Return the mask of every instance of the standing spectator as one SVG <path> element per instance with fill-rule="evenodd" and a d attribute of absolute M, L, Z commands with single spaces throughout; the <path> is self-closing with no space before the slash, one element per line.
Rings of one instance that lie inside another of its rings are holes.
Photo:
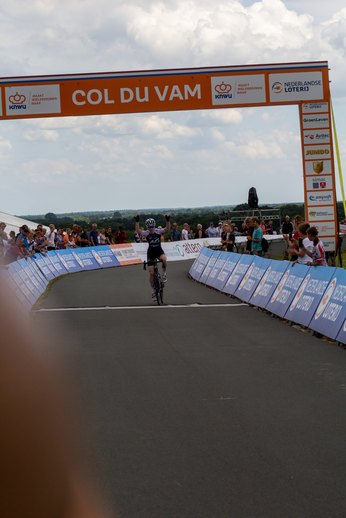
<path fill-rule="evenodd" d="M 268 224 L 265 227 L 265 234 L 269 235 L 273 235 L 274 229 L 273 225 L 273 221 L 271 219 Z"/>
<path fill-rule="evenodd" d="M 178 241 L 181 239 L 180 232 L 177 227 L 177 223 L 173 223 L 173 228 L 170 233 L 170 240 L 171 242 Z"/>
<path fill-rule="evenodd" d="M 137 231 L 135 231 L 133 235 L 134 241 L 134 243 L 140 243 L 141 241 L 140 237 Z"/>
<path fill-rule="evenodd" d="M 195 234 L 195 239 L 201 239 L 205 238 L 205 232 L 204 232 L 201 224 L 197 224 L 197 230 Z"/>
<path fill-rule="evenodd" d="M 287 215 L 286 214 L 285 220 L 282 224 L 282 233 L 285 237 L 285 235 L 293 234 L 294 228 L 289 216 Z"/>
<path fill-rule="evenodd" d="M 246 254 L 250 254 L 251 253 L 252 245 L 251 239 L 249 239 L 249 237 L 251 238 L 253 233 L 254 229 L 253 225 L 251 223 L 251 219 L 252 218 L 248 217 L 245 219 L 246 229 L 246 235 L 248 240 L 246 246 Z"/>
<path fill-rule="evenodd" d="M 63 248 L 65 249 L 67 248 L 67 244 L 69 240 L 69 237 L 71 233 L 72 232 L 70 228 L 67 228 L 65 234 L 63 236 Z"/>
<path fill-rule="evenodd" d="M 86 227 L 84 227 L 83 231 L 80 235 L 80 246 L 83 247 L 89 247 L 90 245 L 88 234 L 88 228 Z"/>
<path fill-rule="evenodd" d="M 71 232 L 74 241 L 77 245 L 79 248 L 80 244 L 80 240 L 81 228 L 76 224 L 74 224 L 72 228 L 72 234 Z"/>
<path fill-rule="evenodd" d="M 253 231 L 252 236 L 248 236 L 248 239 L 251 243 L 251 254 L 256 255 L 262 256 L 262 243 L 263 233 L 262 229 L 259 224 L 259 221 L 257 217 L 252 217 L 250 222 L 254 230 Z"/>
<path fill-rule="evenodd" d="M 313 248 L 312 252 L 304 248 L 305 253 L 312 258 L 312 261 L 308 261 L 307 264 L 309 266 L 328 266 L 325 255 L 325 252 L 323 243 L 318 237 L 318 232 L 316 227 L 310 227 L 307 231 L 307 236 L 309 240 L 313 242 Z"/>
<path fill-rule="evenodd" d="M 29 229 L 27 225 L 22 225 L 24 226 L 20 227 L 20 233 L 17 237 L 17 242 L 19 238 L 23 238 L 23 241 L 26 249 L 29 250 L 28 241 Z"/>
<path fill-rule="evenodd" d="M 47 234 L 46 238 L 48 242 L 47 250 L 49 251 L 51 250 L 55 250 L 56 242 L 56 235 L 57 235 L 54 224 L 50 224 L 49 226 L 49 230 Z"/>
<path fill-rule="evenodd" d="M 123 230 L 123 226 L 119 226 L 118 232 L 117 230 L 114 235 L 116 245 L 117 244 L 122 244 L 126 242 L 126 234 Z"/>
<path fill-rule="evenodd" d="M 60 228 L 57 230 L 56 243 L 56 249 L 61 250 L 63 249 L 63 230 L 64 229 Z"/>
<path fill-rule="evenodd" d="M 93 224 L 92 225 L 92 229 L 90 232 L 90 238 L 91 246 L 98 246 L 98 239 L 97 224 L 95 223 Z"/>
<path fill-rule="evenodd" d="M 302 245 L 303 246 L 299 247 L 299 240 L 292 239 L 292 242 L 290 242 L 290 246 L 293 241 L 293 245 L 298 245 L 297 248 L 291 247 L 288 252 L 293 256 L 296 256 L 296 258 L 292 265 L 297 262 L 300 264 L 307 264 L 309 261 L 309 256 L 306 252 L 312 252 L 314 244 L 311 242 L 307 235 L 307 232 L 310 226 L 309 223 L 304 222 L 298 226 L 299 236 L 302 240 Z"/>
<path fill-rule="evenodd" d="M 216 229 L 220 238 L 221 238 L 222 233 L 223 233 L 222 223 L 223 222 L 219 221 L 217 229 Z"/>
<path fill-rule="evenodd" d="M 113 236 L 113 232 L 111 227 L 110 226 L 107 230 L 106 235 L 105 233 L 106 239 L 106 244 L 111 245 L 114 243 Z"/>
<path fill-rule="evenodd" d="M 228 252 L 232 252 L 234 247 L 235 238 L 234 231 L 234 225 L 230 226 L 226 225 L 223 230 L 221 237 L 221 242 L 223 246 L 223 249 L 227 250 Z"/>
<path fill-rule="evenodd" d="M 213 222 L 211 222 L 209 228 L 207 229 L 208 233 L 208 237 L 212 238 L 214 237 L 218 237 L 218 231 L 214 226 Z"/>
<path fill-rule="evenodd" d="M 261 219 L 260 226 L 264 235 L 266 227 L 264 219 Z"/>
<path fill-rule="evenodd" d="M 35 234 L 38 233 L 40 233 L 41 234 L 43 229 L 43 225 L 42 224 L 38 224 L 36 230 L 35 229 Z"/>
<path fill-rule="evenodd" d="M 189 226 L 186 222 L 183 226 L 184 227 L 182 231 L 182 239 L 184 240 L 188 240 L 189 238 Z"/>
<path fill-rule="evenodd" d="M 99 245 L 101 245 L 102 246 L 107 244 L 107 240 L 106 235 L 105 228 L 102 228 L 98 237 Z"/>

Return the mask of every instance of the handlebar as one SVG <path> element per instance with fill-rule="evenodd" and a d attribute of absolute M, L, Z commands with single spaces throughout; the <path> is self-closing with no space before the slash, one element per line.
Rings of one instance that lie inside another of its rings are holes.
<path fill-rule="evenodd" d="M 146 269 L 147 264 L 149 266 L 155 266 L 155 263 L 159 263 L 159 262 L 163 263 L 163 260 L 155 258 L 153 261 L 146 262 L 145 260 L 143 263 L 143 267 L 145 271 Z"/>

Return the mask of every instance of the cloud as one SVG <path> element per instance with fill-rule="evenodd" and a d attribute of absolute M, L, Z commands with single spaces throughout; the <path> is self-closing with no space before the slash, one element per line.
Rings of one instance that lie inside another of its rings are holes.
<path fill-rule="evenodd" d="M 37 140 L 38 141 L 54 141 L 58 140 L 60 134 L 56 131 L 50 130 L 32 130 L 24 133 L 23 135 L 26 140 L 31 141 Z"/>

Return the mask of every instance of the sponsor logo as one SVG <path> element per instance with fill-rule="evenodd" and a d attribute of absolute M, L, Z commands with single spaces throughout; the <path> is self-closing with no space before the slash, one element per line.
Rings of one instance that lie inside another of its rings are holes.
<path fill-rule="evenodd" d="M 338 279 L 334 278 L 329 285 L 316 311 L 314 319 L 317 320 L 322 314 L 328 302 L 331 297 L 334 290 L 336 286 L 337 280 Z"/>
<path fill-rule="evenodd" d="M 276 299 L 283 288 L 286 282 L 289 275 L 289 270 L 287 270 L 279 284 L 274 293 L 271 300 L 271 303 L 273 303 Z"/>
<path fill-rule="evenodd" d="M 329 117 L 327 116 L 315 117 L 317 116 L 306 116 L 303 118 L 303 122 L 306 123 L 324 123 L 329 122 Z"/>
<path fill-rule="evenodd" d="M 62 256 L 63 255 L 60 255 L 59 253 L 57 254 L 60 260 L 66 269 L 68 270 L 69 268 L 66 262 Z"/>
<path fill-rule="evenodd" d="M 232 94 L 230 93 L 232 89 L 232 86 L 229 84 L 225 84 L 223 81 L 222 83 L 215 86 L 215 91 L 218 93 L 214 95 L 216 99 L 230 99 L 232 98 Z"/>
<path fill-rule="evenodd" d="M 295 308 L 305 289 L 308 282 L 310 278 L 310 274 L 308 274 L 306 278 L 304 280 L 295 297 L 291 305 L 290 310 L 291 311 Z"/>
<path fill-rule="evenodd" d="M 20 95 L 17 91 L 16 94 L 9 97 L 9 99 L 10 103 L 12 104 L 7 107 L 12 110 L 15 109 L 21 109 L 26 110 L 26 104 L 24 104 L 26 100 L 26 98 L 24 95 Z"/>
<path fill-rule="evenodd" d="M 329 149 L 316 149 L 318 150 L 312 149 L 308 149 L 310 150 L 306 150 L 306 156 L 311 155 L 321 155 L 326 154 L 327 156 L 330 152 Z"/>
<path fill-rule="evenodd" d="M 309 198 L 310 201 L 322 202 L 325 201 L 332 201 L 332 195 L 310 195 Z"/>
<path fill-rule="evenodd" d="M 254 297 L 258 295 L 258 294 L 265 282 L 271 270 L 271 267 L 269 267 L 267 271 L 264 275 L 258 286 L 255 291 L 253 295 Z"/>
<path fill-rule="evenodd" d="M 103 262 L 101 258 L 95 250 L 91 250 L 92 253 L 97 262 L 101 265 L 103 264 Z"/>
<path fill-rule="evenodd" d="M 79 265 L 83 268 L 84 268 L 84 265 L 82 261 L 75 252 L 72 252 L 72 254 L 75 259 Z"/>
<path fill-rule="evenodd" d="M 250 276 L 254 268 L 255 264 L 256 263 L 252 263 L 250 267 L 244 277 L 240 284 L 238 289 L 241 290 Z"/>
<path fill-rule="evenodd" d="M 283 88 L 283 86 L 281 82 L 275 82 L 274 84 L 273 82 L 272 88 L 273 92 L 278 94 L 278 93 L 282 92 Z"/>
<path fill-rule="evenodd" d="M 319 134 L 320 133 L 313 134 L 309 133 L 311 134 L 306 134 L 304 137 L 307 139 L 319 141 L 317 140 L 326 140 L 330 138 L 330 137 L 329 133 L 325 133 Z"/>

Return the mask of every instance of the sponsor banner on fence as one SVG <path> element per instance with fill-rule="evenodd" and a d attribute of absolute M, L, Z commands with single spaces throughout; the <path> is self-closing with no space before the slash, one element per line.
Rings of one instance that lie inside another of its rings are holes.
<path fill-rule="evenodd" d="M 320 333 L 333 339 L 337 337 L 346 317 L 346 273 L 343 269 L 336 268 L 335 272 L 325 291 L 313 317 L 312 318 L 309 324 L 310 328 Z"/>
<path fill-rule="evenodd" d="M 205 269 L 199 279 L 199 282 L 204 283 L 206 283 L 210 274 L 211 273 L 216 262 L 220 254 L 220 251 L 213 250 Z"/>
<path fill-rule="evenodd" d="M 195 259 L 204 247 L 212 246 L 221 244 L 220 238 L 208 238 L 204 239 L 200 239 L 184 241 L 168 242 L 163 242 L 162 247 L 168 261 L 173 261 L 191 259 Z M 147 253 L 148 245 L 145 243 L 132 243 L 131 245 L 136 252 L 139 258 L 143 261 L 147 261 Z"/>
<path fill-rule="evenodd" d="M 219 274 L 223 268 L 230 255 L 230 253 L 225 251 L 224 252 L 220 252 L 220 253 L 216 261 L 212 270 L 209 275 L 208 279 L 206 280 L 206 284 L 209 286 L 214 286 L 214 284 Z"/>
<path fill-rule="evenodd" d="M 69 250 L 70 249 L 66 249 L 64 250 L 55 250 L 54 252 L 58 257 L 65 269 L 68 273 L 78 272 L 83 270 L 83 266 L 81 263 L 80 259 L 78 260 L 75 255 L 72 254 L 73 249 Z"/>
<path fill-rule="evenodd" d="M 330 143 L 330 131 L 328 130 L 321 131 L 319 130 L 304 130 L 303 133 L 304 144 L 319 144 Z"/>
<path fill-rule="evenodd" d="M 281 279 L 278 285 L 270 299 L 266 307 L 267 310 L 281 317 L 283 317 L 299 289 L 304 279 L 309 272 L 311 267 L 297 263 L 292 266 L 288 267 Z"/>
<path fill-rule="evenodd" d="M 46 256 L 42 256 L 44 262 L 47 266 L 55 278 L 59 276 L 59 272 L 52 261 L 50 255 L 49 251 Z M 53 251 L 52 251 L 53 253 L 55 252 Z"/>
<path fill-rule="evenodd" d="M 141 263 L 142 261 L 134 247 L 129 243 L 123 243 L 125 244 L 111 245 L 110 244 L 110 248 L 117 259 L 121 265 L 136 264 Z"/>
<path fill-rule="evenodd" d="M 78 264 L 83 265 L 83 269 L 88 270 L 90 270 L 99 269 L 100 267 L 91 251 L 88 247 L 84 247 L 77 249 L 73 249 L 73 251 L 72 252 L 76 259 L 79 259 L 80 263 Z"/>
<path fill-rule="evenodd" d="M 24 315 L 28 316 L 32 305 L 12 277 L 8 270 L 1 270 L 0 273 L 1 277 L 2 277 L 12 293 L 14 294 L 18 301 L 18 308 Z"/>
<path fill-rule="evenodd" d="M 67 272 L 67 271 L 60 259 L 56 254 L 55 251 L 49 251 L 48 254 L 50 260 L 54 267 L 57 272 L 57 276 L 65 275 Z"/>
<path fill-rule="evenodd" d="M 13 117 L 20 116 L 18 117 L 46 114 L 61 114 L 60 99 L 60 84 L 54 85 L 40 85 L 5 87 L 6 107 L 6 115 Z"/>
<path fill-rule="evenodd" d="M 235 294 L 236 291 L 240 283 L 244 277 L 250 266 L 253 261 L 254 257 L 250 255 L 241 255 L 239 261 L 228 278 L 222 290 L 224 293 Z"/>
<path fill-rule="evenodd" d="M 37 277 L 36 272 L 31 267 L 28 259 L 24 259 L 21 261 L 21 265 L 27 275 L 32 283 L 41 296 L 44 291 L 45 291 L 46 286 L 42 285 L 40 281 L 39 277 Z"/>
<path fill-rule="evenodd" d="M 37 282 L 36 280 L 32 281 L 32 274 L 30 269 L 29 273 L 26 269 L 26 259 L 20 259 L 20 260 L 14 263 L 14 267 L 16 268 L 18 273 L 34 296 L 36 301 L 38 299 L 41 294 L 39 290 L 36 286 Z"/>
<path fill-rule="evenodd" d="M 48 281 L 50 281 L 55 278 L 55 276 L 48 267 L 46 263 L 43 259 L 43 258 L 42 254 L 34 254 L 33 258 L 41 271 Z"/>
<path fill-rule="evenodd" d="M 227 259 L 212 285 L 216 289 L 220 291 L 224 291 L 223 289 L 228 279 L 239 262 L 242 256 L 242 255 L 237 253 L 231 252 L 233 253 L 228 253 L 228 257 Z"/>
<path fill-rule="evenodd" d="M 99 265 L 99 267 L 104 268 L 118 266 L 120 265 L 119 261 L 116 258 L 111 250 L 107 244 L 103 246 L 93 247 L 89 247 L 88 249 L 92 254 L 94 258 Z"/>
<path fill-rule="evenodd" d="M 292 265 L 286 261 L 274 261 L 274 260 L 270 262 L 268 267 L 263 276 L 249 300 L 249 303 L 262 308 L 266 307 L 270 299 L 277 287 L 281 279 L 285 272 Z"/>
<path fill-rule="evenodd" d="M 261 74 L 257 74 L 255 75 L 227 76 L 215 76 L 211 77 L 212 105 L 229 105 L 261 103 L 266 103 L 265 76 Z"/>
<path fill-rule="evenodd" d="M 328 113 L 328 103 L 326 102 L 317 102 L 313 103 L 304 103 L 302 106 L 302 112 L 305 113 L 321 113 L 325 112 Z"/>
<path fill-rule="evenodd" d="M 307 193 L 308 206 L 330 205 L 334 205 L 334 192 L 332 191 L 325 191 L 322 193 L 323 192 L 313 193 Z"/>
<path fill-rule="evenodd" d="M 19 274 L 18 268 L 18 266 L 21 271 L 23 269 L 15 262 L 16 263 L 11 263 L 8 269 L 8 271 L 11 275 L 13 279 L 16 283 L 19 288 L 26 297 L 30 303 L 32 307 L 33 304 L 34 305 L 37 299 L 29 288 L 23 277 Z"/>
<path fill-rule="evenodd" d="M 324 294 L 331 279 L 335 274 L 336 268 L 328 268 L 318 267 L 316 268 L 310 268 L 309 272 L 304 279 L 300 287 L 286 312 L 285 317 L 287 319 L 302 325 L 308 326 Z"/>
<path fill-rule="evenodd" d="M 250 298 L 260 282 L 268 268 L 271 262 L 271 261 L 265 258 L 260 257 L 256 256 L 252 256 L 252 262 L 249 268 L 240 283 L 234 295 L 244 301 L 249 302 Z"/>
<path fill-rule="evenodd" d="M 194 262 L 191 268 L 190 269 L 189 273 L 197 282 L 201 276 L 211 256 L 213 251 L 207 247 L 203 247 L 200 253 Z"/>
<path fill-rule="evenodd" d="M 48 283 L 48 280 L 44 274 L 39 267 L 36 261 L 31 257 L 26 259 L 29 263 L 31 267 L 35 272 L 37 277 L 40 281 L 41 284 L 44 288 L 45 289 Z"/>
<path fill-rule="evenodd" d="M 278 74 L 269 74 L 270 102 L 284 102 L 308 100 L 323 99 L 323 93 L 322 72 L 302 72 Z"/>

